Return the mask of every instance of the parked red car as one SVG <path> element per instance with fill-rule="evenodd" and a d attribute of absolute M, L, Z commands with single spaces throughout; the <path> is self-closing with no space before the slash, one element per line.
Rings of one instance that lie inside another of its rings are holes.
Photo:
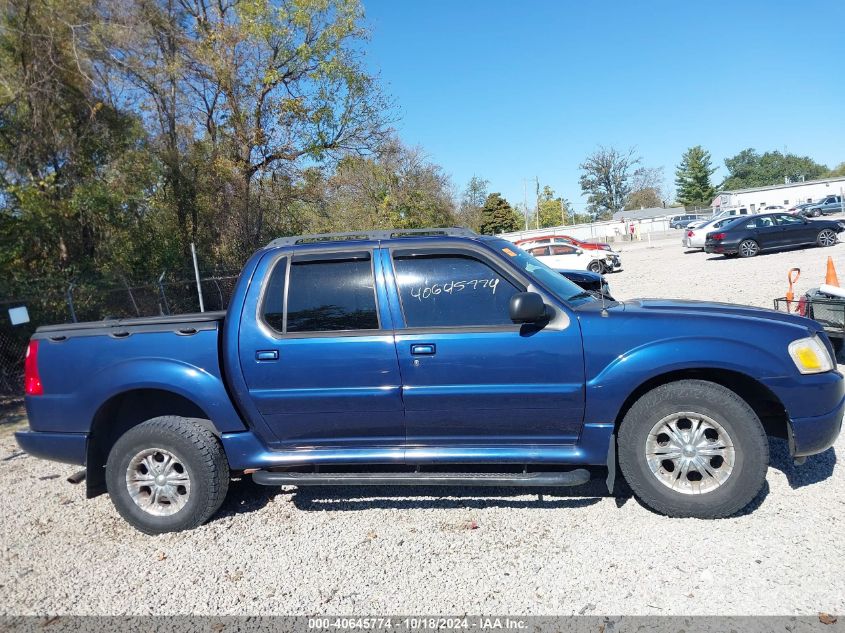
<path fill-rule="evenodd" d="M 514 242 L 515 245 L 520 246 L 523 244 L 531 243 L 537 245 L 565 242 L 584 250 L 604 250 L 611 251 L 612 249 L 610 245 L 606 243 L 595 243 L 585 242 L 569 236 L 561 235 L 551 235 L 535 238 L 526 238 Z"/>

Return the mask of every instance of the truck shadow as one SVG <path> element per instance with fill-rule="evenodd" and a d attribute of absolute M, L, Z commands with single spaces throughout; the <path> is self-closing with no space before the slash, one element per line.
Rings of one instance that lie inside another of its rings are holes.
<path fill-rule="evenodd" d="M 303 511 L 358 511 L 376 509 L 403 510 L 432 509 L 478 509 L 497 508 L 551 510 L 583 508 L 598 504 L 602 496 L 608 496 L 605 487 L 603 495 L 585 491 L 591 484 L 575 488 L 569 488 L 564 496 L 559 488 L 505 488 L 445 486 L 393 487 L 388 486 L 310 487 L 297 490 L 290 499 L 297 509 Z"/>
<path fill-rule="evenodd" d="M 605 475 L 597 471 L 597 478 L 579 487 L 559 488 L 470 487 L 464 486 L 316 486 L 280 488 L 257 485 L 248 477 L 231 481 L 226 501 L 212 521 L 239 514 L 256 511 L 277 499 L 291 502 L 298 511 L 357 511 L 373 509 L 385 509 L 530 508 L 551 510 L 588 507 L 609 496 L 604 480 Z"/>
<path fill-rule="evenodd" d="M 770 458 L 770 467 L 782 472 L 786 477 L 790 488 L 797 489 L 827 480 L 833 473 L 837 460 L 836 452 L 833 446 L 822 453 L 808 457 L 804 465 L 796 466 L 789 452 L 787 440 L 776 438 L 770 438 L 769 442 Z"/>

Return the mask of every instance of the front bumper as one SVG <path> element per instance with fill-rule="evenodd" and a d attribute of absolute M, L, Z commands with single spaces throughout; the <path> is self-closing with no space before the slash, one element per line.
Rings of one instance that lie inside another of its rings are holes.
<path fill-rule="evenodd" d="M 22 450 L 34 457 L 71 464 L 84 465 L 86 461 L 87 443 L 87 435 L 72 433 L 54 433 L 30 431 L 15 432 L 16 441 Z"/>
<path fill-rule="evenodd" d="M 604 263 L 608 271 L 612 272 L 622 268 L 621 261 L 619 255 L 614 253 L 605 257 Z"/>
<path fill-rule="evenodd" d="M 792 456 L 797 458 L 809 456 L 823 452 L 833 445 L 841 431 L 843 416 L 845 412 L 845 397 L 834 410 L 829 413 L 819 416 L 803 418 L 790 418 L 790 449 Z"/>

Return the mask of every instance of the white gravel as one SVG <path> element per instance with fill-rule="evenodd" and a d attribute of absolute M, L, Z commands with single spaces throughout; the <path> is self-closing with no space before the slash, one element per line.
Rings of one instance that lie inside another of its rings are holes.
<path fill-rule="evenodd" d="M 650 512 L 627 494 L 609 498 L 600 480 L 576 490 L 539 495 L 507 490 L 270 489 L 236 481 L 221 512 L 209 524 L 188 533 L 146 537 L 122 522 L 106 496 L 86 502 L 83 488 L 63 482 L 76 469 L 22 455 L 7 430 L 0 430 L 0 612 L 8 614 L 336 614 L 389 615 L 415 613 L 628 614 L 808 614 L 845 612 L 845 550 L 839 541 L 845 532 L 845 471 L 835 455 L 845 449 L 845 441 L 799 468 L 792 467 L 783 442 L 774 441 L 767 486 L 745 515 L 717 521 L 667 519 Z M 826 255 L 833 254 L 845 276 L 845 246 L 766 255 L 746 261 L 683 253 L 677 232 L 671 240 L 622 246 L 624 271 L 609 277 L 617 297 L 660 296 L 730 301 L 766 306 L 786 291 L 786 270 L 801 267 L 800 291 L 822 282 Z"/>

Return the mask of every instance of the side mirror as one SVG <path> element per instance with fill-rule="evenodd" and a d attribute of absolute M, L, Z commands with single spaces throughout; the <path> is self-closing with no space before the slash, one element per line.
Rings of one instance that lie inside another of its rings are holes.
<path fill-rule="evenodd" d="M 542 297 L 538 293 L 532 292 L 524 292 L 513 295 L 510 300 L 509 307 L 509 315 L 512 321 L 516 323 L 535 323 L 544 319 L 546 315 L 546 307 Z"/>
<path fill-rule="evenodd" d="M 579 255 L 583 254 L 584 250 L 580 248 L 576 248 L 575 251 L 576 254 Z"/>
<path fill-rule="evenodd" d="M 801 220 L 802 219 L 804 224 L 808 224 L 809 222 L 808 218 L 805 216 L 801 216 Z"/>

